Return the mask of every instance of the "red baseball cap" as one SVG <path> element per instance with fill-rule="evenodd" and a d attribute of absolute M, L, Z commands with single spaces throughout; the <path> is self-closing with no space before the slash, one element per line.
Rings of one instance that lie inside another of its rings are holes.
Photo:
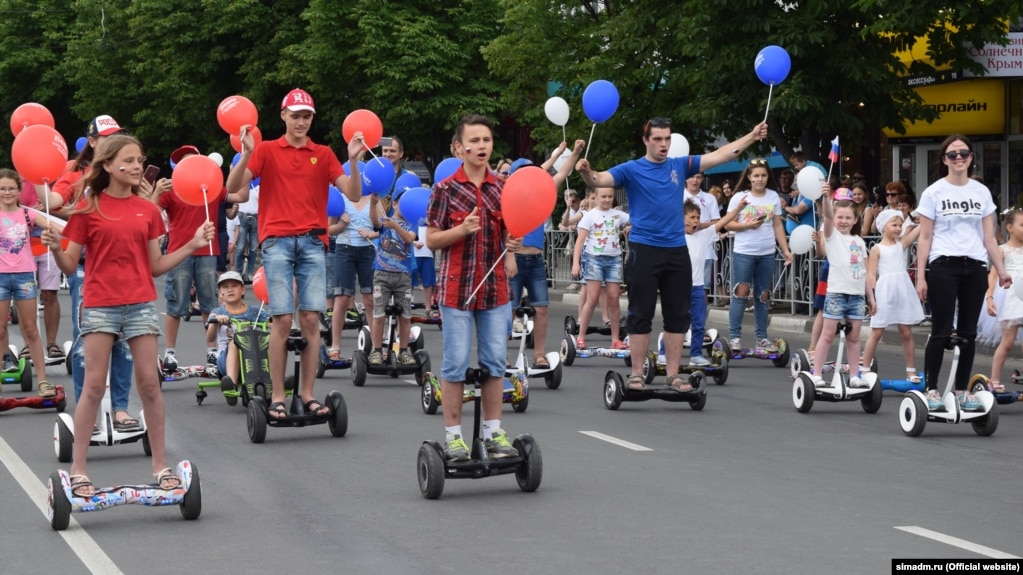
<path fill-rule="evenodd" d="M 289 92 L 285 97 L 282 102 L 281 108 L 291 111 L 309 111 L 315 113 L 314 102 L 313 98 L 304 90 L 297 88 Z"/>
<path fill-rule="evenodd" d="M 189 155 L 200 155 L 199 149 L 192 145 L 184 145 L 173 151 L 170 155 L 170 160 L 176 164 L 180 163 L 184 156 Z"/>

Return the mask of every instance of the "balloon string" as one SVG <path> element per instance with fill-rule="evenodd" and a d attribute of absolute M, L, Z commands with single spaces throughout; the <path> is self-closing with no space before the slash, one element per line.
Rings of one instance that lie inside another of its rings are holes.
<path fill-rule="evenodd" d="M 562 125 L 563 137 L 563 141 L 567 143 L 567 134 L 565 125 Z"/>
<path fill-rule="evenodd" d="M 204 184 L 201 189 L 203 193 L 205 210 L 206 219 L 206 223 L 210 223 L 209 206 L 207 196 L 207 189 Z M 209 246 L 210 256 L 213 256 L 213 247 L 212 240 L 209 240 Z"/>
<path fill-rule="evenodd" d="M 494 270 L 498 264 L 502 261 L 507 252 L 507 247 L 505 249 L 490 268 L 477 286 L 471 294 L 465 303 L 466 308 L 471 302 L 477 293 L 482 287 L 484 283 Z"/>
<path fill-rule="evenodd" d="M 44 181 L 44 201 L 47 219 L 49 220 L 50 216 L 49 188 L 48 183 L 45 179 Z M 52 255 L 47 258 L 47 271 L 50 271 L 51 267 Z"/>
<path fill-rule="evenodd" d="M 767 107 L 765 109 L 765 113 L 764 120 L 762 121 L 766 122 L 768 117 L 768 113 L 770 105 L 771 98 L 773 91 L 773 83 L 769 85 L 769 94 L 767 103 Z"/>
<path fill-rule="evenodd" d="M 590 144 L 592 140 L 596 125 L 594 122 L 591 129 L 591 133 L 588 142 L 587 140 L 586 152 L 584 155 L 584 159 L 588 159 L 588 152 L 590 148 Z"/>

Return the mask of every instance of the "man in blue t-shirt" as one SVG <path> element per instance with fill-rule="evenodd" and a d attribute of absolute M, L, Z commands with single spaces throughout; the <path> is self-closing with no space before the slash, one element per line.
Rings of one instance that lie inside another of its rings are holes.
<path fill-rule="evenodd" d="M 684 338 L 690 324 L 689 299 L 692 286 L 691 264 L 686 245 L 683 206 L 684 183 L 690 174 L 707 170 L 733 159 L 751 145 L 767 136 L 767 124 L 763 122 L 742 138 L 701 156 L 667 157 L 671 139 L 670 122 L 667 118 L 653 118 L 646 123 L 643 136 L 646 152 L 645 157 L 618 165 L 605 172 L 594 172 L 586 159 L 580 160 L 576 167 L 587 185 L 593 187 L 625 187 L 632 227 L 630 234 L 626 275 L 629 298 L 628 328 L 632 361 L 632 371 L 628 381 L 629 390 L 645 388 L 642 368 L 649 345 L 652 321 L 659 293 L 668 296 L 661 298 L 664 332 L 667 384 L 680 392 L 690 391 L 693 387 L 678 373 Z"/>

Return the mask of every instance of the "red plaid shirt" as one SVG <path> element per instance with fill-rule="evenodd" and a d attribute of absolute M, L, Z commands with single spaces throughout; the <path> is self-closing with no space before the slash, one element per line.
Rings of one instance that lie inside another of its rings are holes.
<path fill-rule="evenodd" d="M 504 180 L 489 172 L 481 188 L 472 183 L 460 166 L 454 175 L 437 185 L 430 197 L 426 219 L 428 226 L 446 230 L 460 225 L 476 206 L 480 206 L 481 229 L 440 251 L 440 269 L 437 288 L 437 299 L 445 306 L 470 310 L 484 310 L 491 309 L 509 302 L 509 289 L 503 261 L 498 263 L 468 306 L 464 304 L 488 271 L 501 256 L 504 249 L 503 238 L 503 221 L 500 209 L 500 201 Z"/>

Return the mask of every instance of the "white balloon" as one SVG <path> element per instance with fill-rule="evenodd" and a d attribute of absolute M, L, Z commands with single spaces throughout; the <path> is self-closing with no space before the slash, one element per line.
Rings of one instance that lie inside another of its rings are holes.
<path fill-rule="evenodd" d="M 788 241 L 790 250 L 794 254 L 804 254 L 809 252 L 813 246 L 813 242 L 812 235 L 814 231 L 813 227 L 809 225 L 798 225 L 791 233 Z"/>
<path fill-rule="evenodd" d="M 562 152 L 562 153 L 554 162 L 553 166 L 556 171 L 560 171 L 561 168 L 571 155 L 571 151 L 567 149 Z"/>
<path fill-rule="evenodd" d="M 688 141 L 682 134 L 672 133 L 669 150 L 667 156 L 670 158 L 674 158 L 688 156 L 690 151 L 690 146 Z"/>
<path fill-rule="evenodd" d="M 819 169 L 813 166 L 806 166 L 797 174 L 796 181 L 797 189 L 801 195 L 814 201 L 821 197 L 822 191 L 821 187 L 824 182 L 824 179 Z"/>
<path fill-rule="evenodd" d="M 218 167 L 222 167 L 224 160 L 223 156 L 217 152 L 213 152 L 208 155 L 209 158 L 215 162 Z"/>
<path fill-rule="evenodd" d="M 563 98 L 555 96 L 548 99 L 545 105 L 545 114 L 549 121 L 558 126 L 565 126 L 569 120 L 570 112 L 568 104 Z"/>

